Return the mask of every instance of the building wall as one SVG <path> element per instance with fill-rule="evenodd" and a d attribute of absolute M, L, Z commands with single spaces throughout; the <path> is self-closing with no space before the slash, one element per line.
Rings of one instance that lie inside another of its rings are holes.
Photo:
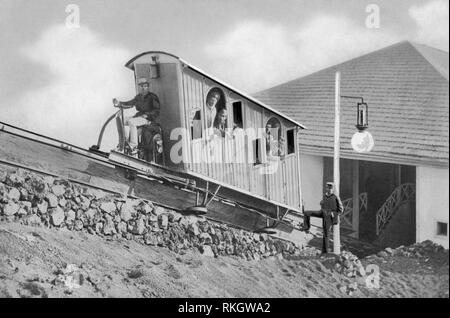
<path fill-rule="evenodd" d="M 439 168 L 423 166 L 418 166 L 416 172 L 416 216 L 417 220 L 416 225 L 416 237 L 417 241 L 431 240 L 448 248 L 449 246 L 448 231 L 449 213 L 449 172 L 448 168 Z M 437 236 L 437 222 L 443 222 L 447 223 L 447 236 Z"/>
<path fill-rule="evenodd" d="M 320 210 L 320 201 L 322 200 L 323 192 L 323 184 L 324 164 L 323 157 L 303 154 L 301 154 L 300 157 L 301 184 L 302 190 L 302 195 L 305 207 L 305 210 Z M 321 227 L 322 223 L 321 219 L 315 218 L 311 218 L 312 225 Z"/>
<path fill-rule="evenodd" d="M 320 210 L 320 204 L 319 204 L 322 199 L 323 191 L 323 157 L 301 154 L 300 158 L 301 174 L 302 194 L 305 206 L 305 210 Z"/>

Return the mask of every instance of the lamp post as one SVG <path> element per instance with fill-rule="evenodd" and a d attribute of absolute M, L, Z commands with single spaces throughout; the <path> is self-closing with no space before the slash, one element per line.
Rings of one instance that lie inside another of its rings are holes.
<path fill-rule="evenodd" d="M 361 100 L 357 104 L 357 112 L 356 127 L 358 131 L 355 133 L 352 139 L 352 146 L 355 151 L 360 152 L 367 152 L 371 150 L 374 144 L 373 139 L 369 132 L 365 130 L 368 128 L 368 106 L 362 97 L 348 96 L 340 95 L 340 85 L 341 75 L 338 70 L 335 77 L 335 120 L 334 143 L 334 153 L 333 176 L 335 188 L 335 194 L 339 197 L 340 185 L 340 109 L 341 98 L 354 99 Z M 339 255 L 341 246 L 340 241 L 340 221 L 335 225 L 333 225 L 333 250 L 334 254 Z"/>

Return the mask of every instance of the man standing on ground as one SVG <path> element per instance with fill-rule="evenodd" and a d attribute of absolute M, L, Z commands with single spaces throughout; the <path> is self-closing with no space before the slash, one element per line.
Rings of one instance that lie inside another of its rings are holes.
<path fill-rule="evenodd" d="M 334 192 L 334 184 L 331 182 L 327 182 L 325 192 L 323 199 L 320 203 L 321 207 L 321 211 L 304 211 L 304 222 L 302 227 L 302 231 L 309 232 L 310 226 L 310 218 L 315 217 L 322 218 L 323 240 L 322 253 L 329 253 L 330 251 L 329 242 L 331 229 L 333 224 L 338 224 L 339 220 L 339 216 L 343 211 L 343 207 L 342 203 L 340 199 Z"/>

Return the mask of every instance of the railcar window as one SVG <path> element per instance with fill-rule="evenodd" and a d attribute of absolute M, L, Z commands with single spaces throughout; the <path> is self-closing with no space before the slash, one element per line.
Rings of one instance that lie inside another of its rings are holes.
<path fill-rule="evenodd" d="M 261 148 L 262 143 L 263 145 L 262 138 L 258 138 L 260 139 L 254 139 L 253 142 L 253 153 L 254 159 L 253 161 L 254 165 L 257 165 L 262 163 Z"/>
<path fill-rule="evenodd" d="M 219 119 L 218 115 L 222 109 L 226 109 L 226 104 L 225 95 L 223 91 L 218 87 L 214 87 L 208 92 L 205 103 L 205 118 L 204 118 L 206 125 L 206 129 L 214 128 L 214 124 L 215 125 Z"/>
<path fill-rule="evenodd" d="M 233 120 L 234 128 L 243 128 L 243 121 L 242 106 L 242 102 L 238 101 L 239 102 L 233 102 Z"/>
<path fill-rule="evenodd" d="M 291 129 L 287 131 L 287 154 L 291 154 L 295 152 L 295 133 L 294 135 L 295 130 L 293 129 Z"/>
<path fill-rule="evenodd" d="M 277 118 L 273 117 L 267 121 L 265 129 L 266 151 L 268 157 L 276 157 L 284 155 L 284 139 L 282 135 L 282 130 L 280 121 Z"/>
<path fill-rule="evenodd" d="M 195 112 L 191 121 L 191 139 L 198 139 L 202 138 L 202 126 L 201 111 L 199 110 L 195 111 Z"/>

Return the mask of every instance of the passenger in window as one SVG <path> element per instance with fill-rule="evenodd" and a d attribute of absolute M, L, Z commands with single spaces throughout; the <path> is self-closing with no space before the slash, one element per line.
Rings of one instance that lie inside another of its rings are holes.
<path fill-rule="evenodd" d="M 216 117 L 217 113 L 217 111 L 216 106 L 220 99 L 220 93 L 216 91 L 213 91 L 208 94 L 206 102 L 205 116 L 206 122 L 206 129 L 214 128 L 213 127 L 214 121 Z"/>
<path fill-rule="evenodd" d="M 265 140 L 266 138 L 266 153 L 268 157 L 277 157 L 283 154 L 283 139 L 281 136 L 281 126 L 276 122 L 272 123 L 268 122 L 266 125 Z"/>
<path fill-rule="evenodd" d="M 138 79 L 139 93 L 131 100 L 123 102 L 119 101 L 115 98 L 112 100 L 115 107 L 131 108 L 136 106 L 137 113 L 131 117 L 124 117 L 123 120 L 124 125 L 129 127 L 129 136 L 125 136 L 125 131 L 123 131 L 121 113 L 119 112 L 116 120 L 119 137 L 119 144 L 116 150 L 122 152 L 125 146 L 125 140 L 129 140 L 129 146 L 131 151 L 131 155 L 137 154 L 138 138 L 137 128 L 141 126 L 153 124 L 157 122 L 160 112 L 160 103 L 156 94 L 149 92 L 149 81 L 145 78 Z"/>
<path fill-rule="evenodd" d="M 269 123 L 267 123 L 266 126 L 265 134 L 266 148 L 266 153 L 269 157 L 270 156 L 273 144 L 274 138 L 272 134 L 272 125 Z"/>
<path fill-rule="evenodd" d="M 217 115 L 214 121 L 214 132 L 218 135 L 222 137 L 225 137 L 225 135 L 227 128 L 227 119 L 228 115 L 227 114 L 227 110 L 224 108 L 222 108 Z"/>
<path fill-rule="evenodd" d="M 278 155 L 282 157 L 285 156 L 286 152 L 286 142 L 285 138 L 281 136 L 279 139 L 278 146 Z"/>

